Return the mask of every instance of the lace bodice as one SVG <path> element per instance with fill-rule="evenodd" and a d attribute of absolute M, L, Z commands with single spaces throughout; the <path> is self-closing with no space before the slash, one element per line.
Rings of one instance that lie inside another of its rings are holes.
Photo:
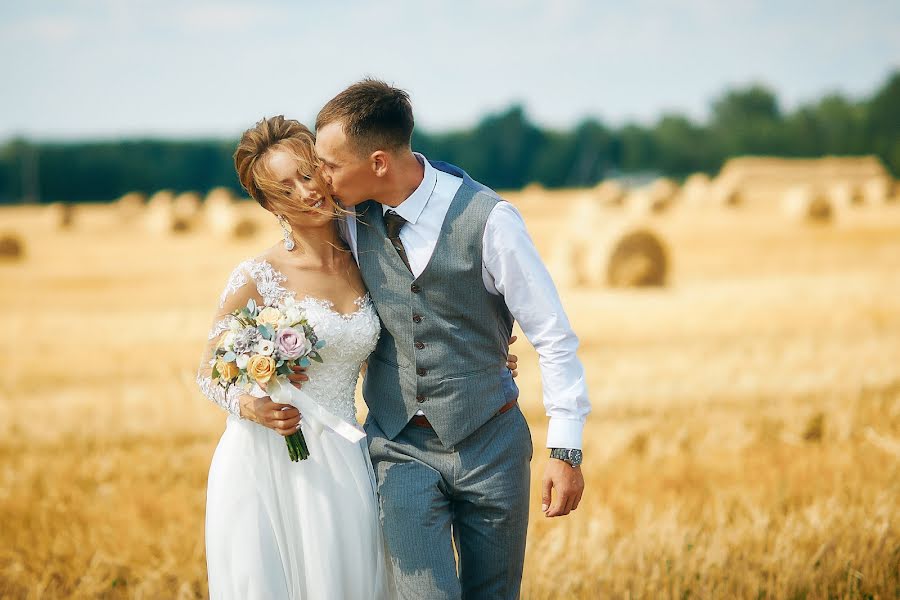
<path fill-rule="evenodd" d="M 337 416 L 351 423 L 356 423 L 354 394 L 361 364 L 374 349 L 380 332 L 380 323 L 368 293 L 356 300 L 357 310 L 348 314 L 336 313 L 330 301 L 309 296 L 298 297 L 297 293 L 282 286 L 287 278 L 264 259 L 249 259 L 240 263 L 231 274 L 220 298 L 218 315 L 208 336 L 208 344 L 197 374 L 197 383 L 204 395 L 231 413 L 240 416 L 238 400 L 244 392 L 235 386 L 227 392 L 211 380 L 211 367 L 207 364 L 214 351 L 214 341 L 229 326 L 231 309 L 244 305 L 242 290 L 251 280 L 255 285 L 256 291 L 265 304 L 273 304 L 289 296 L 295 297 L 306 311 L 308 321 L 314 328 L 318 337 L 327 343 L 320 351 L 323 363 L 313 362 L 306 372 L 310 379 L 302 388 L 310 397 Z M 266 393 L 255 385 L 253 395 L 262 396 Z"/>

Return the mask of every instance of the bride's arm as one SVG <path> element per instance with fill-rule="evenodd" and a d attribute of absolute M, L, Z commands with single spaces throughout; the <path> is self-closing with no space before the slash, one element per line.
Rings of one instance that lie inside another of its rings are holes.
<path fill-rule="evenodd" d="M 227 389 L 212 380 L 212 365 L 210 361 L 214 359 L 219 340 L 228 330 L 233 319 L 232 312 L 245 306 L 251 297 L 260 305 L 262 302 L 253 279 L 247 273 L 241 264 L 231 274 L 225 289 L 221 294 L 196 375 L 196 380 L 199 388 L 207 398 L 237 417 L 250 420 L 258 424 L 271 429 L 282 435 L 289 435 L 297 430 L 301 417 L 299 411 L 293 406 L 274 402 L 258 385 L 249 394 L 234 384 Z"/>
<path fill-rule="evenodd" d="M 214 359 L 219 339 L 228 331 L 233 318 L 231 312 L 244 306 L 250 298 L 254 297 L 255 287 L 252 280 L 240 264 L 232 271 L 227 284 L 220 297 L 201 357 L 196 374 L 196 381 L 201 392 L 210 400 L 237 417 L 248 418 L 248 409 L 251 402 L 256 398 L 235 385 L 225 388 L 211 379 L 213 365 L 209 362 Z M 242 411 L 242 403 L 245 407 Z"/>

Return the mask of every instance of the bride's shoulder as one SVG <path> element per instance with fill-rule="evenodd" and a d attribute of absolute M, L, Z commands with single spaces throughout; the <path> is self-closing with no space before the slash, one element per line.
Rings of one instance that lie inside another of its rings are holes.
<path fill-rule="evenodd" d="M 228 303 L 245 303 L 248 298 L 258 295 L 258 289 L 260 282 L 267 281 L 271 282 L 279 279 L 280 273 L 274 269 L 267 259 L 266 253 L 244 258 L 235 265 L 228 276 L 225 286 L 220 295 L 219 303 L 220 309 Z"/>

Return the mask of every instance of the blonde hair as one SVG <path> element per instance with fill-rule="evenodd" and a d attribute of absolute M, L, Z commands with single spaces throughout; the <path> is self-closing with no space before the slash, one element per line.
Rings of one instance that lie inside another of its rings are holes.
<path fill-rule="evenodd" d="M 315 137 L 309 129 L 298 121 L 280 115 L 270 118 L 263 118 L 252 128 L 244 131 L 233 157 L 236 170 L 241 184 L 251 197 L 265 209 L 276 214 L 284 215 L 290 221 L 311 212 L 334 216 L 344 211 L 337 206 L 328 191 L 328 186 L 320 174 L 319 161 L 315 151 Z M 301 175 L 311 177 L 322 191 L 326 201 L 322 207 L 317 208 L 298 204 L 293 196 L 294 188 L 283 184 L 273 175 L 268 165 L 267 157 L 274 150 L 287 152 L 295 161 Z"/>

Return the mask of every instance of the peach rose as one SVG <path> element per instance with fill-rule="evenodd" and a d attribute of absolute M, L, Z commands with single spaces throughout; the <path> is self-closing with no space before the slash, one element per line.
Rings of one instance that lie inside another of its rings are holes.
<path fill-rule="evenodd" d="M 237 377 L 239 373 L 239 369 L 235 362 L 226 362 L 219 358 L 216 362 L 216 368 L 221 378 L 227 381 L 231 381 Z"/>
<path fill-rule="evenodd" d="M 267 383 L 275 371 L 276 363 L 273 357 L 256 354 L 249 359 L 247 366 L 247 371 L 250 377 L 259 383 Z"/>
<path fill-rule="evenodd" d="M 256 321 L 258 325 L 268 325 L 274 328 L 283 317 L 280 311 L 274 307 L 264 307 L 256 317 Z"/>

